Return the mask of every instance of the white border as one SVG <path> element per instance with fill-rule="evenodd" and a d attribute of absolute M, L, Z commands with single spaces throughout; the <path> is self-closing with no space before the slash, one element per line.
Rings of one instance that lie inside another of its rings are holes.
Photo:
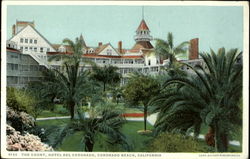
<path fill-rule="evenodd" d="M 6 135 L 5 137 L 6 125 L 5 121 L 6 117 L 6 101 L 6 53 L 6 47 L 7 33 L 6 29 L 7 25 L 7 6 L 10 5 L 127 5 L 127 6 L 131 5 L 140 6 L 144 5 L 159 6 L 165 5 L 172 6 L 192 6 L 243 6 L 244 14 L 244 28 L 243 41 L 244 45 L 243 50 L 243 67 L 244 65 L 243 74 L 243 136 L 242 140 L 243 144 L 243 153 L 112 153 L 119 155 L 126 155 L 135 154 L 138 159 L 142 158 L 144 159 L 149 158 L 153 159 L 164 158 L 171 158 L 175 159 L 184 158 L 209 158 L 213 159 L 230 158 L 241 158 L 245 159 L 248 158 L 249 151 L 248 148 L 248 142 L 249 136 L 248 132 L 249 128 L 249 96 L 248 98 L 249 92 L 249 59 L 249 7 L 247 2 L 233 2 L 211 1 L 193 1 L 189 2 L 185 1 L 2 1 L 2 29 L 1 40 L 2 38 L 1 47 L 1 135 L 1 157 L 6 158 L 28 158 L 28 156 L 22 156 L 26 154 L 30 155 L 29 158 L 43 158 L 52 154 L 56 155 L 49 158 L 68 158 L 70 157 L 65 155 L 71 155 L 71 159 L 73 154 L 112 154 L 108 152 L 99 153 L 97 152 L 88 153 L 84 152 L 23 152 L 10 152 L 18 156 L 8 156 L 6 149 Z M 161 157 L 139 157 L 140 154 L 144 155 L 151 154 L 161 154 Z M 30 156 L 36 154 L 43 154 L 46 155 L 42 157 L 36 156 Z M 131 158 L 135 157 L 119 157 L 119 159 Z M 109 158 L 113 159 L 117 157 L 99 157 L 102 158 Z M 83 158 L 82 156 L 77 158 Z M 89 158 L 84 157 L 85 159 Z"/>

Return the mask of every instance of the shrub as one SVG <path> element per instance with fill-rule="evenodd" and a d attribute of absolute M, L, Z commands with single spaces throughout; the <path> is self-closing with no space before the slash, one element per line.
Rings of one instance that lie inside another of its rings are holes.
<path fill-rule="evenodd" d="M 40 138 L 34 135 L 27 133 L 23 135 L 21 135 L 19 131 L 17 131 L 13 128 L 11 126 L 7 125 L 6 129 L 7 133 L 7 150 L 10 151 L 53 151 L 53 148 L 49 146 L 48 145 L 41 142 Z"/>
<path fill-rule="evenodd" d="M 155 152 L 202 152 L 206 151 L 204 147 L 200 145 L 198 141 L 194 140 L 194 138 L 189 136 L 185 136 L 180 134 L 166 133 L 162 133 L 155 138 L 150 146 L 150 151 Z"/>
<path fill-rule="evenodd" d="M 27 113 L 33 116 L 35 116 L 35 109 L 36 101 L 27 91 L 10 87 L 8 87 L 7 90 L 7 106 L 10 107 L 15 110 L 20 112 L 22 111 Z"/>
<path fill-rule="evenodd" d="M 24 112 L 19 112 L 9 107 L 6 107 L 7 115 L 7 123 L 13 127 L 18 131 L 22 132 L 24 131 L 28 131 L 32 129 L 32 127 L 33 129 L 35 125 L 34 121 L 34 118 L 28 114 Z"/>

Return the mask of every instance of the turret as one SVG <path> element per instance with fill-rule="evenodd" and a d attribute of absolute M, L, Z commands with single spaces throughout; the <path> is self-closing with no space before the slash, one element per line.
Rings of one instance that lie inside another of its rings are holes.
<path fill-rule="evenodd" d="M 134 38 L 136 42 L 143 41 L 150 41 L 152 40 L 152 36 L 150 35 L 150 31 L 144 19 L 143 18 L 139 26 L 136 31 L 136 36 L 135 34 Z"/>

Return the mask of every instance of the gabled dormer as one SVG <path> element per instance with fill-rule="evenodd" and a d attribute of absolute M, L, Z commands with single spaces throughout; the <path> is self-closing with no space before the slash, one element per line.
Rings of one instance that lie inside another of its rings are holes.
<path fill-rule="evenodd" d="M 102 47 L 99 51 L 98 55 L 113 56 L 121 56 L 119 52 L 118 54 L 118 51 L 109 43 L 107 44 L 100 47 Z"/>
<path fill-rule="evenodd" d="M 58 52 L 66 52 L 66 49 L 64 45 L 62 45 L 58 48 Z"/>

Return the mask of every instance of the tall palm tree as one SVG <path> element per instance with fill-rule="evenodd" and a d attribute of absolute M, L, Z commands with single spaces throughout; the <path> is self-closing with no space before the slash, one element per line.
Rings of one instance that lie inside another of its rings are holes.
<path fill-rule="evenodd" d="M 156 39 L 156 43 L 155 50 L 156 53 L 161 56 L 162 60 L 165 59 L 169 59 L 169 63 L 168 68 L 170 74 L 172 74 L 175 72 L 173 71 L 178 71 L 178 69 L 181 65 L 177 60 L 177 56 L 179 56 L 185 54 L 187 50 L 187 49 L 186 45 L 190 43 L 186 41 L 184 42 L 183 42 L 175 47 L 173 41 L 173 35 L 170 31 L 167 36 L 167 40 L 160 39 Z"/>
<path fill-rule="evenodd" d="M 50 61 L 53 60 L 61 58 L 64 60 L 62 66 L 66 70 L 61 71 L 54 69 L 48 71 L 51 71 L 55 73 L 55 74 L 52 85 L 56 85 L 57 87 L 58 96 L 60 96 L 69 109 L 70 111 L 71 119 L 75 118 L 74 117 L 75 106 L 80 104 L 82 99 L 86 94 L 86 89 L 88 88 L 87 79 L 87 71 L 79 71 L 82 53 L 82 46 L 81 41 L 77 37 L 75 41 L 76 42 L 74 42 L 69 39 L 64 39 L 63 42 L 68 44 L 72 49 L 73 50 L 72 54 L 55 55 L 49 58 Z"/>
<path fill-rule="evenodd" d="M 238 53 L 237 49 L 232 49 L 226 53 L 225 48 L 220 48 L 217 54 L 211 49 L 211 54 L 206 53 L 201 55 L 206 65 L 207 69 L 197 65 L 195 69 L 190 66 L 186 65 L 192 69 L 195 73 L 188 76 L 171 78 L 165 82 L 165 86 L 168 91 L 165 91 L 165 94 L 155 98 L 153 102 L 155 105 L 153 112 L 160 112 L 155 126 L 157 131 L 170 131 L 175 130 L 183 132 L 187 132 L 192 128 L 197 136 L 199 134 L 201 123 L 203 123 L 211 127 L 215 133 L 215 145 L 216 151 L 221 152 L 227 151 L 228 137 L 229 133 L 234 125 L 241 124 L 241 120 L 239 117 L 240 109 L 238 105 L 240 99 L 242 95 L 242 65 L 237 64 L 237 60 L 242 53 Z"/>

